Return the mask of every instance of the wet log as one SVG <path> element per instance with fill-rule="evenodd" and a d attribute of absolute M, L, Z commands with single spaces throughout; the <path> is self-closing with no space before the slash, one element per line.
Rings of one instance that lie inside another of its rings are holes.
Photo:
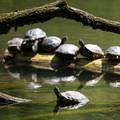
<path fill-rule="evenodd" d="M 0 92 L 0 105 L 6 105 L 11 104 L 20 103 L 29 102 L 31 100 L 19 98 L 18 97 L 14 97 L 10 95 Z"/>
<path fill-rule="evenodd" d="M 84 68 L 84 69 L 92 72 L 101 73 L 114 73 L 120 75 L 120 63 L 115 61 L 110 61 L 106 59 L 99 59 L 95 60 L 91 62 L 90 62 L 87 64 L 81 67 Z"/>
<path fill-rule="evenodd" d="M 8 33 L 11 28 L 14 27 L 16 31 L 17 27 L 22 26 L 27 24 L 31 24 L 41 22 L 45 22 L 51 19 L 56 17 L 60 17 L 74 20 L 78 22 L 80 22 L 84 25 L 90 26 L 94 29 L 100 29 L 106 31 L 117 33 L 119 34 L 120 32 L 120 22 L 110 20 L 95 16 L 94 15 L 80 9 L 77 9 L 73 7 L 69 6 L 65 0 L 57 0 L 57 1 L 40 7 L 36 7 L 29 9 L 27 9 L 19 11 L 7 13 L 4 13 L 0 14 L 0 34 L 4 34 Z"/>

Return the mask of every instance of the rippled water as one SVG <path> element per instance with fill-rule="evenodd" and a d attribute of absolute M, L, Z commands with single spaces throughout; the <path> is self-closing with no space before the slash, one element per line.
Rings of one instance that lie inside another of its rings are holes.
<path fill-rule="evenodd" d="M 10 65 L 6 65 L 0 64 L 0 91 L 6 93 L 19 97 L 31 99 L 33 101 L 30 103 L 21 104 L 17 105 L 1 106 L 0 114 L 1 120 L 45 120 L 49 119 L 66 120 L 70 119 L 83 120 L 102 120 L 100 119 L 107 120 L 119 120 L 120 114 L 120 76 L 112 73 L 94 73 L 83 70 L 79 68 L 75 70 L 71 69 L 67 69 L 58 71 L 53 71 L 48 69 L 44 69 L 37 67 L 33 65 L 22 64 Z M 114 34 L 109 32 L 105 32 L 98 30 L 93 30 L 92 28 L 83 26 L 79 23 L 73 21 L 60 18 L 56 18 L 44 23 L 43 23 L 20 27 L 16 33 L 13 29 L 8 34 L 4 35 L 0 35 L 0 57 L 2 57 L 3 52 L 7 45 L 7 41 L 12 38 L 18 36 L 23 37 L 26 31 L 31 28 L 39 27 L 46 31 L 48 36 L 51 35 L 56 35 L 61 37 L 64 35 L 68 35 L 69 39 L 68 43 L 73 43 L 77 45 L 79 38 L 83 38 L 86 43 L 97 43 L 105 51 L 109 46 L 116 45 L 120 45 L 120 35 Z M 112 1 L 114 0 L 100 0 L 102 1 L 94 0 L 77 0 L 79 1 L 68 0 L 69 4 L 74 6 L 90 12 L 96 15 L 114 20 L 120 21 L 120 17 L 119 13 L 120 9 L 120 1 L 118 0 Z M 53 90 L 56 85 L 63 91 L 70 90 L 74 90 L 79 91 L 87 97 L 91 101 L 84 106 L 74 110 L 69 110 L 62 107 L 59 108 L 58 113 L 54 112 L 56 107 L 56 97 Z M 13 10 L 28 8 L 35 6 L 38 6 L 52 1 L 54 0 L 30 0 L 32 1 L 26 0 L 0 0 L 0 12 L 15 11 Z"/>

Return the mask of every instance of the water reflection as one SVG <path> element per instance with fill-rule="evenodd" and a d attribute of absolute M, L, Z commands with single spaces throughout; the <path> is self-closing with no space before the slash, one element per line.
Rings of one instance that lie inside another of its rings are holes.
<path fill-rule="evenodd" d="M 81 104 L 83 103 L 77 103 L 79 104 L 69 105 L 63 105 L 57 104 L 55 107 L 53 112 L 56 114 L 59 110 L 65 109 L 68 110 L 72 110 L 77 109 L 86 105 L 88 103 Z"/>
<path fill-rule="evenodd" d="M 120 75 L 112 73 L 106 73 L 104 77 L 105 81 L 109 84 L 110 87 L 119 88 L 120 86 Z"/>
<path fill-rule="evenodd" d="M 69 82 L 73 82 L 78 79 L 80 82 L 79 90 L 85 86 L 93 87 L 94 86 L 103 78 L 111 87 L 120 87 L 120 75 L 113 73 L 99 73 L 91 72 L 86 70 L 78 69 L 79 68 L 75 69 L 69 68 L 62 69 L 55 71 L 47 69 L 43 69 L 38 67 L 36 67 L 29 65 L 4 65 L 4 67 L 7 71 L 10 76 L 16 79 L 21 80 L 26 84 L 28 88 L 33 89 L 37 89 L 42 87 L 47 84 L 52 85 L 62 83 Z"/>
<path fill-rule="evenodd" d="M 104 74 L 102 73 L 97 73 L 84 70 L 85 71 L 81 71 L 79 74 L 78 76 L 77 74 L 77 77 L 80 82 L 80 84 L 79 89 L 80 89 L 84 86 L 94 86 L 103 78 Z"/>
<path fill-rule="evenodd" d="M 76 80 L 76 76 L 74 74 L 74 70 L 69 68 L 64 69 L 56 71 L 51 70 L 47 69 L 36 68 L 32 66 L 28 65 L 6 65 L 4 66 L 10 76 L 16 79 L 22 80 L 26 83 L 28 88 L 32 89 L 36 89 L 41 87 L 47 84 L 51 85 L 65 82 L 72 82 Z"/>

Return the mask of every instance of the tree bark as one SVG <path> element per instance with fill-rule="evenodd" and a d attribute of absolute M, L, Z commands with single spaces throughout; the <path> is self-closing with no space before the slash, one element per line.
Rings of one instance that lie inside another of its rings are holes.
<path fill-rule="evenodd" d="M 80 22 L 84 25 L 90 26 L 94 29 L 100 29 L 104 31 L 107 31 L 117 33 L 119 34 L 120 32 L 120 22 L 109 20 L 99 17 L 94 16 L 94 15 L 82 10 L 74 8 L 74 7 L 69 6 L 65 0 L 59 0 L 57 1 L 40 7 L 36 7 L 29 9 L 27 9 L 19 11 L 7 13 L 4 13 L 0 14 L 0 34 L 4 34 L 8 33 L 11 28 L 14 27 L 16 31 L 17 27 L 22 26 L 27 24 L 31 24 L 40 22 L 44 22 L 49 20 L 55 17 L 60 17 L 74 20 L 78 22 Z"/>

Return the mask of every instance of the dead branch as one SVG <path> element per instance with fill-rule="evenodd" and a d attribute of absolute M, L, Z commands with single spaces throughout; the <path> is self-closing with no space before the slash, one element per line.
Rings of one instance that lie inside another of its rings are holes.
<path fill-rule="evenodd" d="M 27 9 L 15 12 L 6 13 L 0 14 L 0 34 L 4 34 L 8 33 L 11 28 L 14 27 L 16 31 L 17 27 L 22 26 L 27 24 L 31 24 L 41 22 L 45 22 L 51 19 L 56 17 L 60 17 L 74 20 L 78 22 L 80 22 L 84 25 L 90 26 L 94 29 L 100 29 L 106 31 L 117 33 L 119 34 L 120 32 L 120 22 L 109 20 L 99 17 L 94 16 L 94 15 L 82 10 L 74 8 L 74 7 L 69 6 L 65 0 L 59 0 L 57 1 L 40 7 L 36 7 L 29 9 Z"/>
<path fill-rule="evenodd" d="M 0 105 L 5 105 L 9 104 L 20 103 L 29 102 L 31 100 L 19 98 L 18 97 L 14 97 L 10 95 L 0 92 Z"/>

